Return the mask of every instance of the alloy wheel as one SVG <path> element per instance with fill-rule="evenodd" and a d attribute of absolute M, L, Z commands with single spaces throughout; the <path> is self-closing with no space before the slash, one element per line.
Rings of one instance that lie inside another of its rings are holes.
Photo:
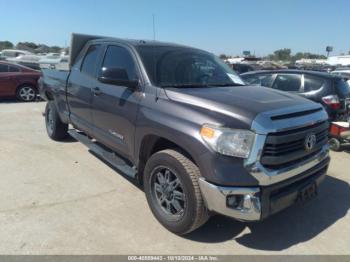
<path fill-rule="evenodd" d="M 24 101 L 33 101 L 35 97 L 36 94 L 34 89 L 33 88 L 29 86 L 25 86 L 20 89 L 19 94 L 20 98 Z"/>
<path fill-rule="evenodd" d="M 151 175 L 151 194 L 158 204 L 159 208 L 168 216 L 172 218 L 180 218 L 183 216 L 186 205 L 186 198 L 181 181 L 177 176 L 176 173 L 169 169 L 168 167 L 161 166 L 154 169 Z"/>

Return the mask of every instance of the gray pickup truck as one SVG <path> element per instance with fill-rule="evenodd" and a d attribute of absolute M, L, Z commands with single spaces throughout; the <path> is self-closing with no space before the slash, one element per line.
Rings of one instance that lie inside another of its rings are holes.
<path fill-rule="evenodd" d="M 300 201 L 306 201 L 317 195 L 319 184 L 325 176 L 330 161 L 327 142 L 328 132 L 327 114 L 320 105 L 295 95 L 261 87 L 246 86 L 239 77 L 219 59 L 210 53 L 197 49 L 180 45 L 152 41 L 126 40 L 96 36 L 73 34 L 71 47 L 69 71 L 44 70 L 40 85 L 41 96 L 47 100 L 45 115 L 47 133 L 53 140 L 62 140 L 69 134 L 89 147 L 91 151 L 112 165 L 123 174 L 142 182 L 148 203 L 154 215 L 163 226 L 176 234 L 186 234 L 203 225 L 213 213 L 217 213 L 242 221 L 259 221 Z"/>

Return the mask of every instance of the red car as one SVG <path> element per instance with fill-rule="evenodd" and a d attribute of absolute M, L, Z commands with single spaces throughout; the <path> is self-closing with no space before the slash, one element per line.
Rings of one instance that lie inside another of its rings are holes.
<path fill-rule="evenodd" d="M 32 69 L 27 67 L 2 61 L 0 61 L 0 98 L 7 97 L 15 97 L 21 101 L 31 101 L 35 100 L 38 92 L 38 80 L 41 76 L 41 72 Z"/>

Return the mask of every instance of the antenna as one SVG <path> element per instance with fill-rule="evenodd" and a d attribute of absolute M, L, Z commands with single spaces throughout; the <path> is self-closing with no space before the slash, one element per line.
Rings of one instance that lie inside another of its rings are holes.
<path fill-rule="evenodd" d="M 153 22 L 153 40 L 157 39 L 156 38 L 155 23 L 155 16 L 156 15 L 152 14 Z"/>
<path fill-rule="evenodd" d="M 155 48 L 154 44 L 152 49 L 153 53 L 153 57 L 154 73 L 156 77 L 157 75 L 157 69 L 155 53 Z M 153 24 L 153 38 L 154 42 L 156 40 L 156 36 L 155 21 L 155 14 L 152 14 Z M 159 98 L 159 92 L 160 92 L 159 88 L 156 88 L 156 92 L 155 99 L 156 102 Z"/>

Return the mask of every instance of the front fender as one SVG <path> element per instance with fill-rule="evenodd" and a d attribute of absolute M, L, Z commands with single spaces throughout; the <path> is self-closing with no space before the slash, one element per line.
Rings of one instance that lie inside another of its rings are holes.
<path fill-rule="evenodd" d="M 190 108 L 169 100 L 163 99 L 154 100 L 154 98 L 148 98 L 150 100 L 142 105 L 139 110 L 135 135 L 135 157 L 137 164 L 140 156 L 143 139 L 148 136 L 157 136 L 166 139 L 179 146 L 189 154 L 198 166 L 202 176 L 208 181 L 218 185 L 239 186 L 246 186 L 257 185 L 257 180 L 250 175 L 243 165 L 243 159 L 239 158 L 229 157 L 218 154 L 210 149 L 200 135 L 200 129 L 203 123 L 217 123 L 218 120 L 207 115 L 196 111 Z M 152 105 L 151 107 L 146 105 Z"/>

